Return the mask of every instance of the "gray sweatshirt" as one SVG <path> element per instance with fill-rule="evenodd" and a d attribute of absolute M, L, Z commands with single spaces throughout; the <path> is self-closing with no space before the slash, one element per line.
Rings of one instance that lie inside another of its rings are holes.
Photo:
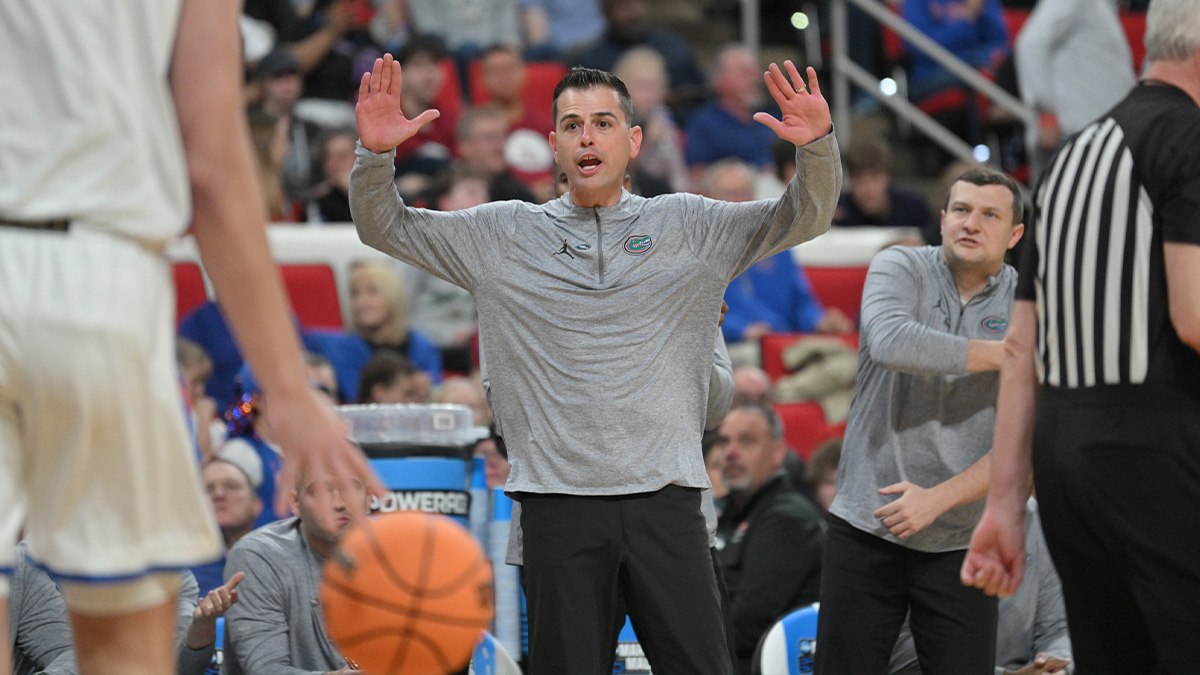
<path fill-rule="evenodd" d="M 1002 340 L 1006 332 L 1017 276 L 1013 268 L 1005 264 L 999 274 L 989 278 L 985 289 L 964 304 L 940 246 L 886 248 L 872 260 L 864 287 L 857 378 L 838 471 L 838 491 L 829 512 L 860 529 L 912 549 L 937 552 L 965 549 L 982 511 L 983 499 L 947 511 L 922 531 L 903 541 L 893 535 L 872 513 L 900 495 L 879 495 L 878 489 L 904 480 L 928 489 L 964 471 L 990 450 L 998 389 L 998 372 L 965 374 L 968 339 Z"/>
<path fill-rule="evenodd" d="M 13 672 L 17 675 L 40 673 L 47 675 L 74 675 L 78 670 L 73 641 L 73 635 L 65 602 L 58 587 L 48 574 L 29 559 L 26 545 L 23 540 L 17 546 L 9 600 L 9 629 L 13 651 Z M 183 675 L 201 674 L 209 667 L 215 648 L 215 643 L 196 651 L 189 649 L 185 642 L 186 632 L 192 621 L 192 612 L 196 607 L 199 588 L 195 578 L 189 570 L 180 572 L 180 586 L 176 612 L 176 638 L 177 672 Z"/>
<path fill-rule="evenodd" d="M 616 495 L 655 491 L 669 484 L 701 488 L 710 487 L 699 451 L 720 305 L 727 283 L 755 262 L 827 231 L 842 179 L 836 140 L 830 135 L 797 149 L 797 175 L 781 199 L 731 204 L 685 193 L 646 199 L 624 192 L 614 207 L 576 207 L 568 195 L 542 205 L 507 200 L 451 213 L 406 207 L 393 185 L 392 153 L 373 154 L 360 146 L 351 181 L 351 211 L 363 242 L 473 292 L 478 307 L 480 340 L 487 348 L 493 410 L 513 463 L 506 491 L 587 495 Z"/>
<path fill-rule="evenodd" d="M 13 648 L 13 672 L 19 675 L 42 673 L 49 675 L 69 675 L 78 672 L 73 646 L 72 632 L 64 600 L 56 585 L 48 575 L 29 560 L 25 543 L 21 541 L 17 547 L 8 602 L 9 643 Z M 0 669 L 6 668 L 8 664 L 1 664 Z"/>
<path fill-rule="evenodd" d="M 293 517 L 266 525 L 241 538 L 228 553 L 224 576 L 226 582 L 238 571 L 245 572 L 246 578 L 238 585 L 239 601 L 226 612 L 223 674 L 228 675 L 298 675 L 304 673 L 316 674 L 338 670 L 348 665 L 326 634 L 319 596 L 322 560 L 308 543 L 301 530 L 299 519 Z"/>

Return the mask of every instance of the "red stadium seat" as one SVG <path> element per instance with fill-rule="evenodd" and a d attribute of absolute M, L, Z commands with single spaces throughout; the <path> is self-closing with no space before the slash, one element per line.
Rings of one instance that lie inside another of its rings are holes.
<path fill-rule="evenodd" d="M 527 64 L 527 79 L 524 91 L 526 103 L 532 106 L 539 106 L 543 109 L 549 110 L 553 101 L 553 93 L 558 84 L 567 73 L 567 69 L 563 64 L 556 62 L 534 62 Z"/>
<path fill-rule="evenodd" d="M 1140 74 L 1146 51 L 1144 41 L 1146 26 L 1146 14 L 1138 12 L 1122 12 L 1120 16 L 1121 23 L 1130 46 L 1135 72 Z"/>
<path fill-rule="evenodd" d="M 280 266 L 283 281 L 291 302 L 293 311 L 303 329 L 344 329 L 336 281 L 333 271 L 328 265 L 316 264 L 309 265 L 297 264 L 290 265 L 286 264 Z"/>
<path fill-rule="evenodd" d="M 845 423 L 831 425 L 826 422 L 821 406 L 815 402 L 778 403 L 773 407 L 783 423 L 786 443 L 803 459 L 807 461 L 815 449 L 828 440 L 844 434 Z"/>
<path fill-rule="evenodd" d="M 207 294 L 200 266 L 193 262 L 175 262 L 173 266 L 173 270 L 176 298 L 176 312 L 177 328 L 180 319 L 193 309 L 207 301 Z"/>
<path fill-rule="evenodd" d="M 434 100 L 433 107 L 440 111 L 444 116 L 452 116 L 456 119 L 463 106 L 463 97 L 457 68 L 453 59 L 448 57 L 439 62 L 439 66 L 443 76 L 443 83 Z"/>
<path fill-rule="evenodd" d="M 1003 11 L 1005 22 L 1007 27 L 1010 46 L 1015 44 L 1016 39 L 1025 22 L 1028 20 L 1031 10 L 1027 9 L 1011 8 L 1004 8 Z"/>
<path fill-rule="evenodd" d="M 761 361 L 763 369 L 774 383 L 789 373 L 784 365 L 782 360 L 784 351 L 794 343 L 806 336 L 812 334 L 798 333 L 774 333 L 765 335 L 760 339 Z M 830 335 L 844 341 L 856 351 L 858 347 L 858 333 Z"/>
<path fill-rule="evenodd" d="M 863 288 L 868 270 L 867 266 L 841 267 L 806 266 L 804 270 L 810 281 L 814 291 L 821 303 L 827 307 L 836 307 L 853 320 L 857 320 L 860 310 Z"/>

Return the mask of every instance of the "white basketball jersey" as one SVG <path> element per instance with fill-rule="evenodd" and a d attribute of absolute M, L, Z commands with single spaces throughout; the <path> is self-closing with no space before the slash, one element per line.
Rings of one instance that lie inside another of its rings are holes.
<path fill-rule="evenodd" d="M 168 76 L 182 0 L 3 0 L 0 4 L 0 219 L 29 220 L 69 219 L 156 245 L 182 232 L 190 218 L 190 198 L 184 154 L 168 80 Z"/>

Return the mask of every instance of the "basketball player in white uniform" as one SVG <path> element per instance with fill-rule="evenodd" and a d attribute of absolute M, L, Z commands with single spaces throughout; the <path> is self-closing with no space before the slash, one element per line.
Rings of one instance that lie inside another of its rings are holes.
<path fill-rule="evenodd" d="M 272 428 L 282 431 L 288 485 L 297 470 L 327 472 L 340 482 L 370 475 L 364 458 L 344 439 L 345 429 L 305 384 L 301 355 L 276 271 L 270 260 L 240 95 L 241 52 L 237 26 L 239 0 L 5 0 L 0 3 L 0 637 L 0 672 L 10 672 L 6 597 L 18 530 L 24 523 L 30 555 L 60 582 L 70 611 L 81 672 L 132 673 L 173 672 L 173 617 L 178 570 L 219 556 L 219 536 L 202 494 L 180 404 L 173 355 L 173 291 L 163 244 L 191 224 L 207 271 L 242 347 L 271 398 Z"/>

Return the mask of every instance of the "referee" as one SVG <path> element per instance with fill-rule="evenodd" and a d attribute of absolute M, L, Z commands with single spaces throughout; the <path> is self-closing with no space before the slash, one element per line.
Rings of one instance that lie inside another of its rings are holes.
<path fill-rule="evenodd" d="M 1061 578 L 1078 672 L 1200 673 L 1200 432 L 1200 4 L 1194 0 L 1154 0 L 1149 9 L 1145 39 L 1149 64 L 1143 80 L 1111 111 L 1065 144 L 1036 193 L 1031 246 L 1026 247 L 1002 372 L 994 444 L 994 461 L 988 502 L 962 570 L 963 582 L 997 595 L 1011 595 L 1021 581 L 1023 562 L 1022 515 L 1033 472 L 1048 546 Z"/>

